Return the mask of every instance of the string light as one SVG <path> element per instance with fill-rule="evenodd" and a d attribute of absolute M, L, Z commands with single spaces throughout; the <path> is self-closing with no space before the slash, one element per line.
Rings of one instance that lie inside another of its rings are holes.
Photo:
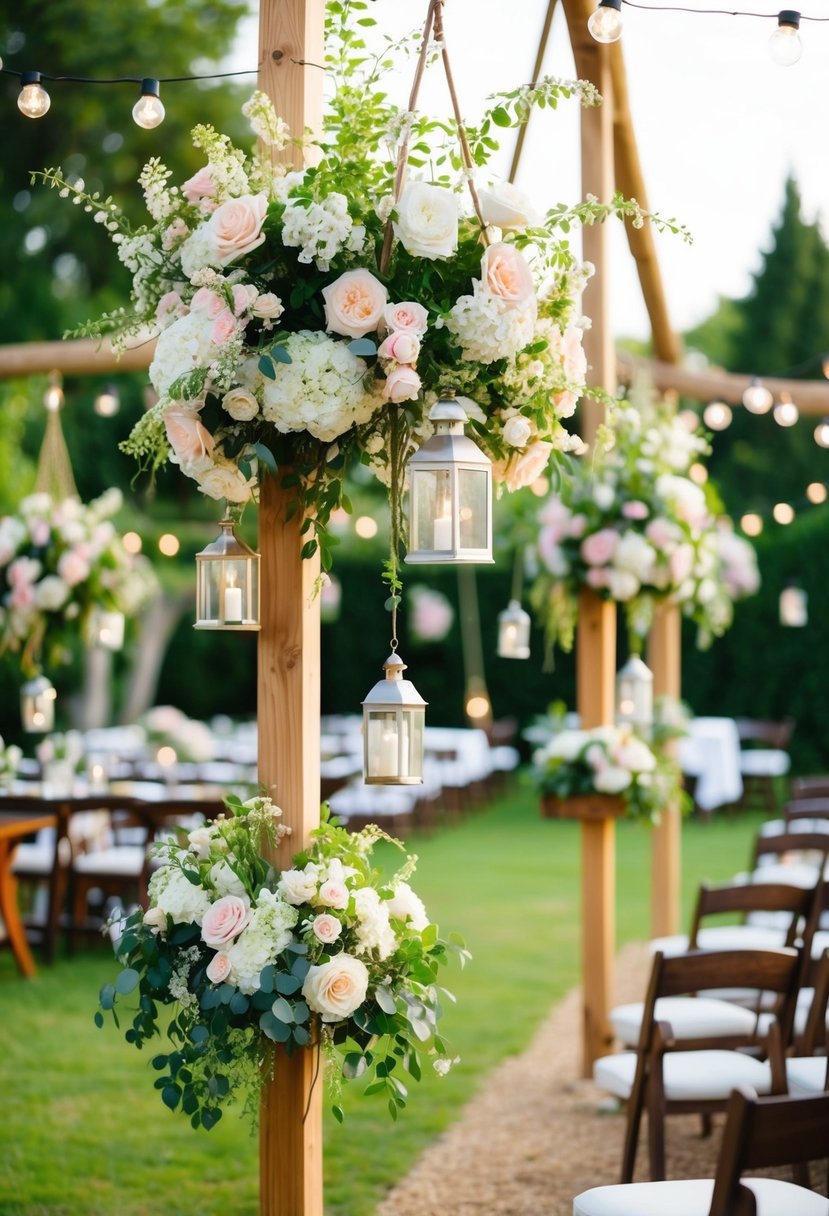
<path fill-rule="evenodd" d="M 815 505 L 819 505 L 825 502 L 829 496 L 829 491 L 824 483 L 820 482 L 812 482 L 807 486 L 806 495 L 809 501 Z"/>
<path fill-rule="evenodd" d="M 719 401 L 712 401 L 705 408 L 703 414 L 703 421 L 712 431 L 720 431 L 724 430 L 731 424 L 733 415 L 729 406 L 723 402 Z"/>
<path fill-rule="evenodd" d="M 774 406 L 773 415 L 775 422 L 782 427 L 790 427 L 795 425 L 799 418 L 799 409 L 788 394 L 781 394 L 781 400 Z"/>
<path fill-rule="evenodd" d="M 814 431 L 814 436 L 816 444 L 823 448 L 829 448 L 829 417 L 824 417 L 822 421 L 817 425 Z"/>
<path fill-rule="evenodd" d="M 785 525 L 792 523 L 795 517 L 795 513 L 794 508 L 788 503 L 782 502 L 776 504 L 773 509 L 772 514 L 773 518 L 778 524 Z"/>
<path fill-rule="evenodd" d="M 600 0 L 599 5 L 588 20 L 588 30 L 596 42 L 607 44 L 618 41 L 623 31 L 623 23 L 621 17 L 621 6 L 622 0 Z"/>
<path fill-rule="evenodd" d="M 93 407 L 94 411 L 98 416 L 107 418 L 115 416 L 118 412 L 120 407 L 120 398 L 118 390 L 114 385 L 108 385 L 97 394 L 93 402 Z"/>
<path fill-rule="evenodd" d="M 773 394 L 762 382 L 759 378 L 755 377 L 744 391 L 742 395 L 742 401 L 745 408 L 753 414 L 760 415 L 767 413 L 771 408 L 774 402 Z"/>
<path fill-rule="evenodd" d="M 41 85 L 41 74 L 36 71 L 26 71 L 20 74 L 21 89 L 17 102 L 20 112 L 30 118 L 35 119 L 43 117 L 49 110 L 51 103 L 49 95 Z"/>
<path fill-rule="evenodd" d="M 801 58 L 802 52 L 802 44 L 799 34 L 800 14 L 793 10 L 784 10 L 779 13 L 778 20 L 778 28 L 771 36 L 769 40 L 769 47 L 772 60 L 780 66 L 791 66 Z"/>
<path fill-rule="evenodd" d="M 159 81 L 154 78 L 143 78 L 141 86 L 141 96 L 134 106 L 132 112 L 133 119 L 138 126 L 144 129 L 155 129 L 165 118 L 165 108 L 160 99 Z"/>
<path fill-rule="evenodd" d="M 761 534 L 763 530 L 763 521 L 761 515 L 754 513 L 746 513 L 741 518 L 740 525 L 744 533 L 748 536 L 755 537 Z"/>

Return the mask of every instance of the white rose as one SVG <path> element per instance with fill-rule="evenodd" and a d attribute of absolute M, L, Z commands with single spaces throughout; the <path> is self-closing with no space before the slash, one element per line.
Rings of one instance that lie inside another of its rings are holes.
<path fill-rule="evenodd" d="M 225 499 L 232 502 L 247 502 L 251 497 L 255 479 L 247 480 L 237 466 L 229 463 L 215 464 L 203 471 L 199 471 L 195 478 L 201 492 L 214 499 Z"/>
<path fill-rule="evenodd" d="M 234 420 L 242 422 L 249 421 L 256 417 L 259 412 L 259 404 L 255 397 L 246 389 L 237 387 L 225 394 L 222 400 L 223 407 Z"/>
<path fill-rule="evenodd" d="M 599 483 L 593 487 L 593 499 L 597 507 L 603 511 L 609 510 L 613 505 L 615 498 L 615 493 L 613 488 L 607 484 Z"/>
<path fill-rule="evenodd" d="M 219 896 L 233 895 L 241 898 L 246 894 L 245 886 L 235 872 L 224 859 L 214 864 L 209 873 L 209 879 Z"/>
<path fill-rule="evenodd" d="M 154 934 L 162 932 L 166 928 L 167 920 L 167 914 L 159 907 L 152 907 L 143 915 L 143 924 L 149 928 Z"/>
<path fill-rule="evenodd" d="M 338 939 L 342 931 L 342 926 L 340 921 L 335 917 L 329 914 L 319 914 L 313 921 L 311 926 L 314 934 L 321 943 L 326 944 L 332 943 Z"/>
<path fill-rule="evenodd" d="M 531 422 L 524 416 L 519 414 L 508 419 L 503 428 L 503 438 L 508 445 L 514 447 L 524 447 L 531 437 L 533 428 Z"/>
<path fill-rule="evenodd" d="M 656 760 L 650 748 L 639 739 L 631 738 L 615 751 L 615 759 L 619 765 L 634 773 L 641 773 L 653 771 L 656 766 Z"/>
<path fill-rule="evenodd" d="M 69 589 L 67 583 L 61 578 L 56 575 L 47 575 L 37 585 L 35 591 L 35 601 L 39 609 L 46 611 L 57 611 L 64 606 L 69 596 Z"/>
<path fill-rule="evenodd" d="M 635 575 L 641 584 L 650 580 L 656 561 L 656 551 L 643 536 L 635 532 L 627 532 L 621 536 L 613 556 L 613 564 L 619 569 L 629 571 Z"/>
<path fill-rule="evenodd" d="M 538 217 L 528 196 L 510 182 L 493 183 L 488 189 L 480 189 L 478 193 L 482 216 L 486 225 L 493 225 L 505 230 L 516 230 L 538 223 Z"/>
<path fill-rule="evenodd" d="M 595 774 L 594 781 L 595 788 L 599 793 L 616 794 L 621 792 L 631 784 L 631 776 L 629 772 L 622 768 L 610 765 Z"/>
<path fill-rule="evenodd" d="M 307 873 L 303 870 L 292 869 L 283 871 L 278 886 L 278 891 L 287 903 L 296 906 L 309 902 L 316 895 L 317 887 L 316 873 Z"/>
<path fill-rule="evenodd" d="M 607 585 L 611 597 L 615 600 L 623 602 L 631 599 L 638 594 L 641 584 L 635 575 L 629 571 L 616 569 L 610 567 L 606 569 Z"/>
<path fill-rule="evenodd" d="M 346 1019 L 362 1004 L 366 997 L 369 979 L 368 969 L 362 961 L 350 955 L 339 954 L 325 964 L 310 967 L 302 988 L 302 993 L 309 1006 L 313 1011 L 322 1015 L 323 1022 L 332 1022 Z"/>
<path fill-rule="evenodd" d="M 431 259 L 450 256 L 457 250 L 458 228 L 458 203 L 454 193 L 444 188 L 413 180 L 405 188 L 397 206 L 397 219 L 393 226 L 395 234 L 409 254 Z"/>

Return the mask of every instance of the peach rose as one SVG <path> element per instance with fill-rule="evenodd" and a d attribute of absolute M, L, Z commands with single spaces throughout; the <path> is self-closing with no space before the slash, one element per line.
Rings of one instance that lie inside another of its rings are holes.
<path fill-rule="evenodd" d="M 236 316 L 239 316 L 250 309 L 258 296 L 258 291 L 256 287 L 251 284 L 243 284 L 239 283 L 233 285 L 232 289 L 233 305 L 233 309 Z"/>
<path fill-rule="evenodd" d="M 225 394 L 222 400 L 222 406 L 234 420 L 244 422 L 252 420 L 259 414 L 259 403 L 253 394 L 241 387 L 236 387 Z"/>
<path fill-rule="evenodd" d="M 425 307 L 415 302 L 408 301 L 392 304 L 388 304 L 384 310 L 383 320 L 390 331 L 406 331 L 419 336 L 425 333 L 428 327 L 428 313 Z"/>
<path fill-rule="evenodd" d="M 238 332 L 238 323 L 233 313 L 228 309 L 224 309 L 215 318 L 211 331 L 211 341 L 216 345 L 221 346 L 230 340 Z"/>
<path fill-rule="evenodd" d="M 211 260 L 221 266 L 225 266 L 257 248 L 264 242 L 265 237 L 261 230 L 267 211 L 267 198 L 265 194 L 245 195 L 237 199 L 232 199 L 221 205 L 214 211 L 206 225 L 211 251 Z"/>
<path fill-rule="evenodd" d="M 258 295 L 251 309 L 253 316 L 268 323 L 264 328 L 269 328 L 274 320 L 278 319 L 285 310 L 281 300 L 276 294 L 269 292 Z"/>
<path fill-rule="evenodd" d="M 321 1015 L 324 1023 L 347 1019 L 365 1000 L 369 979 L 368 969 L 361 960 L 346 954 L 339 954 L 323 965 L 311 966 L 303 984 L 302 993 L 310 1008 Z"/>
<path fill-rule="evenodd" d="M 379 327 L 387 301 L 387 289 L 366 269 L 357 269 L 344 273 L 335 281 L 321 290 L 325 303 L 326 327 L 330 332 L 353 338 L 359 338 Z"/>
<path fill-rule="evenodd" d="M 242 932 L 250 918 L 250 909 L 247 900 L 235 895 L 225 895 L 216 900 L 208 909 L 203 918 L 201 933 L 202 940 L 209 946 L 217 948 L 227 945 Z"/>
<path fill-rule="evenodd" d="M 507 463 L 504 480 L 509 493 L 531 484 L 543 473 L 548 464 L 553 447 L 551 443 L 538 440 L 531 444 L 521 453 L 516 453 Z"/>
<path fill-rule="evenodd" d="M 223 299 L 215 292 L 203 286 L 194 295 L 190 303 L 191 312 L 201 312 L 212 318 L 216 317 L 226 308 Z"/>
<path fill-rule="evenodd" d="M 232 964 L 229 955 L 221 951 L 216 953 L 206 969 L 206 976 L 212 983 L 217 984 L 223 983 L 228 977 L 232 968 Z"/>
<path fill-rule="evenodd" d="M 154 934 L 161 933 L 166 929 L 167 921 L 167 915 L 160 907 L 152 907 L 147 910 L 143 917 L 143 924 L 149 928 Z"/>
<path fill-rule="evenodd" d="M 378 357 L 391 359 L 400 364 L 414 364 L 417 360 L 420 350 L 420 342 L 418 337 L 410 331 L 392 331 L 384 340 L 378 350 Z"/>
<path fill-rule="evenodd" d="M 571 383 L 582 385 L 585 380 L 587 369 L 587 362 L 582 343 L 582 330 L 575 326 L 569 326 L 564 333 L 563 338 L 564 373 Z"/>
<path fill-rule="evenodd" d="M 421 381 L 420 377 L 414 368 L 406 364 L 398 364 L 388 375 L 382 390 L 384 399 L 396 404 L 416 398 L 421 388 Z"/>
<path fill-rule="evenodd" d="M 532 275 L 528 265 L 521 254 L 514 246 L 503 243 L 497 243 L 488 247 L 482 258 L 482 277 L 484 285 L 490 293 L 511 306 L 524 307 L 534 298 L 535 293 Z"/>
<path fill-rule="evenodd" d="M 189 464 L 203 459 L 211 455 L 215 446 L 215 440 L 208 430 L 203 426 L 199 418 L 198 411 L 178 403 L 174 403 L 166 408 L 163 415 L 166 433 L 177 462 L 181 464 Z"/>
<path fill-rule="evenodd" d="M 338 939 L 342 931 L 342 926 L 340 921 L 335 917 L 329 914 L 320 914 L 314 920 L 311 927 L 318 940 L 324 944 L 328 944 L 332 943 Z"/>
<path fill-rule="evenodd" d="M 598 566 L 606 564 L 612 559 L 619 542 L 619 534 L 612 529 L 604 528 L 583 539 L 580 550 L 582 558 L 590 565 Z"/>
<path fill-rule="evenodd" d="M 349 898 L 349 892 L 344 883 L 335 879 L 328 879 L 320 888 L 318 894 L 319 902 L 326 906 L 343 910 L 348 906 Z"/>

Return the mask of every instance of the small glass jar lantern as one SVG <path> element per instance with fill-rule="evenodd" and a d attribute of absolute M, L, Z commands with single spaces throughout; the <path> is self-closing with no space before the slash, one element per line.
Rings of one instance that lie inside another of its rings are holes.
<path fill-rule="evenodd" d="M 642 733 L 648 734 L 653 724 L 653 674 L 638 655 L 632 655 L 617 673 L 616 684 L 616 725 L 628 725 Z"/>
<path fill-rule="evenodd" d="M 197 617 L 194 627 L 198 629 L 231 630 L 259 630 L 259 555 L 236 535 L 232 518 L 226 517 L 220 521 L 220 536 L 196 555 L 197 573 Z"/>
<path fill-rule="evenodd" d="M 422 784 L 423 779 L 423 764 L 425 709 L 426 703 L 409 680 L 403 679 L 402 673 L 407 668 L 398 654 L 393 651 L 384 664 L 385 677 L 372 688 L 363 702 L 364 780 L 367 784 L 402 785 Z"/>
<path fill-rule="evenodd" d="M 119 651 L 123 648 L 125 631 L 125 618 L 123 613 L 96 608 L 91 615 L 89 629 L 89 636 L 93 647 L 112 651 Z"/>
<path fill-rule="evenodd" d="M 492 508 L 491 461 L 463 431 L 468 416 L 456 401 L 442 398 L 431 409 L 429 418 L 435 425 L 435 434 L 423 444 L 408 462 L 410 488 L 409 505 L 409 548 L 405 559 L 407 563 L 492 563 Z"/>
<path fill-rule="evenodd" d="M 789 627 L 805 627 L 808 622 L 808 602 L 807 593 L 795 583 L 790 583 L 781 591 L 779 599 L 779 616 L 781 625 Z"/>
<path fill-rule="evenodd" d="M 511 599 L 506 609 L 498 615 L 498 634 L 497 653 L 499 657 L 514 659 L 528 659 L 530 655 L 530 640 L 531 619 L 528 613 L 522 609 L 518 599 Z"/>
<path fill-rule="evenodd" d="M 22 684 L 20 695 L 21 718 L 24 731 L 34 734 L 51 732 L 54 727 L 56 691 L 49 679 L 41 674 Z"/>

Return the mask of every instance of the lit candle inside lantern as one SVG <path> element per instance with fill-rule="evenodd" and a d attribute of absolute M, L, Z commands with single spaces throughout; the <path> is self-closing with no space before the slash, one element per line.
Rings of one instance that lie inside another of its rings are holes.
<path fill-rule="evenodd" d="M 452 549 L 452 521 L 450 517 L 446 516 L 440 516 L 435 519 L 434 526 L 433 547 L 435 551 Z"/>
<path fill-rule="evenodd" d="M 377 754 L 377 775 L 386 777 L 398 775 L 398 733 L 395 727 L 387 727 L 382 731 Z"/>
<path fill-rule="evenodd" d="M 101 612 L 98 621 L 98 631 L 97 638 L 99 645 L 106 649 L 114 651 L 120 650 L 124 643 L 125 618 L 121 612 Z"/>
<path fill-rule="evenodd" d="M 242 588 L 235 585 L 234 575 L 231 573 L 229 585 L 225 588 L 223 598 L 223 618 L 225 622 L 242 622 Z"/>

